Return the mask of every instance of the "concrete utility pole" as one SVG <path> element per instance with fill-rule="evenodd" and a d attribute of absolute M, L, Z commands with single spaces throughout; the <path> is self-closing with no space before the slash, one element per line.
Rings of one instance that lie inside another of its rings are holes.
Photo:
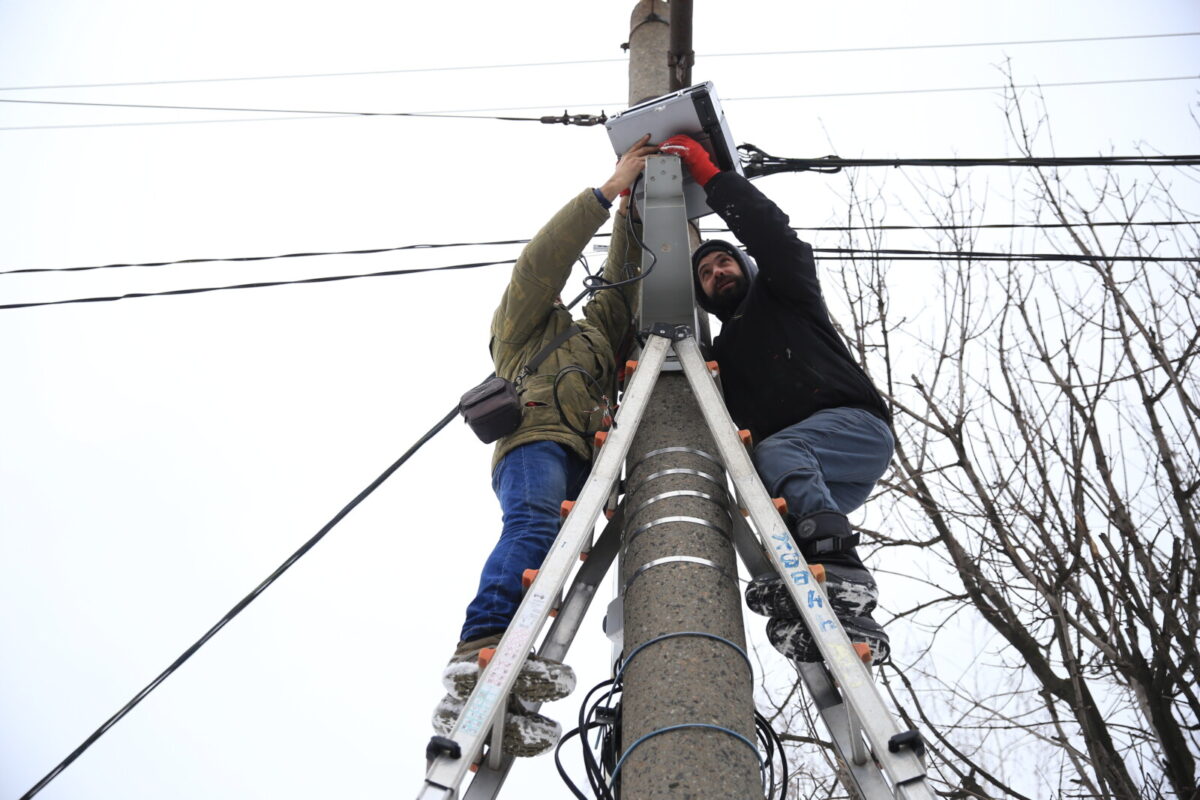
<path fill-rule="evenodd" d="M 670 3 L 670 49 L 668 63 L 671 71 L 670 78 L 670 90 L 674 91 L 691 85 L 691 69 L 694 63 L 694 52 L 692 48 L 692 0 L 684 0 Z"/>
<path fill-rule="evenodd" d="M 621 557 L 620 579 L 624 588 L 623 618 L 625 667 L 620 752 L 631 751 L 620 772 L 621 800 L 659 800 L 663 798 L 704 798 L 708 800 L 744 800 L 762 797 L 757 758 L 743 742 L 718 727 L 755 741 L 751 671 L 745 658 L 726 641 L 746 650 L 736 558 L 730 539 L 724 473 L 715 459 L 716 450 L 688 382 L 680 372 L 666 372 L 660 377 L 626 463 L 626 520 Z M 668 19 L 685 19 L 690 40 L 690 0 L 657 0 L 640 0 L 631 14 L 629 104 L 671 92 L 674 78 L 691 81 L 671 65 L 690 66 L 690 58 L 668 58 L 671 53 L 691 54 L 691 42 L 674 39 Z M 667 727 L 692 726 L 657 734 Z"/>

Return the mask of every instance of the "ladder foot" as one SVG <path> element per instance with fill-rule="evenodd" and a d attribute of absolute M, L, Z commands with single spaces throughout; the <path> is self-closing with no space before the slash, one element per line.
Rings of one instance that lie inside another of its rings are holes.
<path fill-rule="evenodd" d="M 441 756 L 443 756 L 453 759 L 457 759 L 461 757 L 461 748 L 458 742 L 448 737 L 437 735 L 431 737 L 426 749 L 426 757 L 427 761 L 431 761 Z"/>
<path fill-rule="evenodd" d="M 925 747 L 923 739 L 920 733 L 916 730 L 909 730 L 894 735 L 889 739 L 888 744 L 889 752 L 896 753 L 906 748 L 911 749 L 918 758 L 923 758 L 925 751 Z"/>

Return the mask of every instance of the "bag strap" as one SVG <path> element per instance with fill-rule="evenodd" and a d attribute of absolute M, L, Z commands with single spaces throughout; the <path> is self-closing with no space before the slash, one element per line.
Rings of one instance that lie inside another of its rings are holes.
<path fill-rule="evenodd" d="M 550 354 L 574 335 L 582 332 L 579 326 L 574 323 L 559 334 L 528 361 L 518 373 L 514 382 L 519 384 L 524 378 L 533 373 Z"/>

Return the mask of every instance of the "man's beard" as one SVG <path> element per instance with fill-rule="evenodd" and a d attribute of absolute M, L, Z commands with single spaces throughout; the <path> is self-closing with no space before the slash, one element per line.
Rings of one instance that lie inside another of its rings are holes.
<path fill-rule="evenodd" d="M 732 284 L 726 284 L 721 291 L 714 291 L 714 295 L 709 298 L 709 304 L 719 316 L 731 315 L 737 308 L 745 297 L 747 290 L 747 281 L 744 275 L 739 274 L 734 280 Z"/>

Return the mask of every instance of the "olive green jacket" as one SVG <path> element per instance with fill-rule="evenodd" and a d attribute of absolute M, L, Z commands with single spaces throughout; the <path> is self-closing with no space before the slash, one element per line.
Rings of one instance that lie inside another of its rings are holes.
<path fill-rule="evenodd" d="M 492 466 L 516 446 L 536 441 L 554 441 L 566 446 L 583 458 L 591 460 L 591 434 L 601 428 L 604 411 L 603 395 L 615 404 L 615 354 L 627 336 L 632 336 L 639 294 L 639 283 L 596 292 L 583 310 L 583 318 L 576 321 L 558 299 L 581 252 L 609 215 L 590 188 L 569 201 L 534 237 L 520 255 L 492 322 L 490 346 L 497 375 L 514 381 L 526 363 L 573 322 L 582 329 L 546 357 L 534 374 L 528 376 L 518 385 L 524 415 L 517 431 L 497 441 Z M 641 249 L 628 235 L 626 219 L 617 217 L 602 277 L 613 283 L 640 273 Z M 558 383 L 558 403 L 571 426 L 588 434 L 586 439 L 563 423 L 553 395 L 555 376 L 572 364 L 589 373 L 594 381 L 575 371 L 564 373 Z"/>

